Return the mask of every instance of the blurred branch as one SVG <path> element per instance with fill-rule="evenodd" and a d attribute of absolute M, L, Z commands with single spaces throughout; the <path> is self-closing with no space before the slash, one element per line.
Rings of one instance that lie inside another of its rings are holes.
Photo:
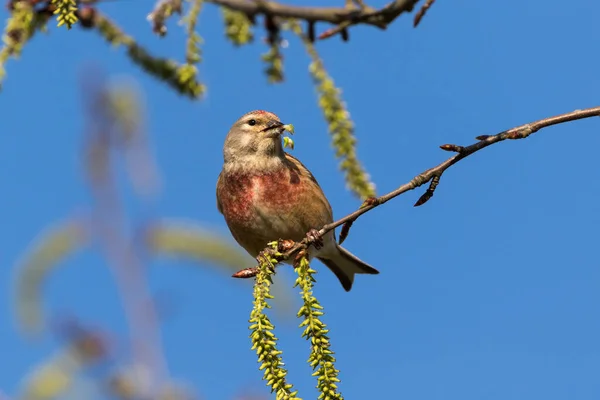
<path fill-rule="evenodd" d="M 118 90 L 88 74 L 83 86 L 88 113 L 87 119 L 88 157 L 95 153 L 102 154 L 103 163 L 87 162 L 91 186 L 94 198 L 92 213 L 93 234 L 96 243 L 106 258 L 116 281 L 126 315 L 130 336 L 130 344 L 133 352 L 132 363 L 142 369 L 148 378 L 148 384 L 141 389 L 143 397 L 153 393 L 168 379 L 167 369 L 156 308 L 150 290 L 141 252 L 132 238 L 123 227 L 127 226 L 129 219 L 119 195 L 114 172 L 110 166 L 109 154 L 113 151 L 119 153 L 126 149 L 134 137 L 139 134 L 137 127 L 141 126 L 139 107 L 139 97 L 131 86 L 120 84 Z M 102 167 L 97 171 L 93 171 L 94 167 Z"/>
<path fill-rule="evenodd" d="M 87 70 L 82 81 L 83 101 L 87 107 L 84 165 L 93 198 L 91 213 L 66 220 L 43 233 L 19 263 L 15 298 L 17 316 L 24 327 L 29 329 L 41 326 L 42 289 L 50 274 L 65 257 L 89 243 L 98 245 L 114 275 L 121 296 L 129 334 L 126 352 L 118 352 L 120 368 L 116 373 L 111 370 L 107 380 L 101 379 L 103 392 L 109 391 L 111 398 L 127 399 L 188 400 L 193 398 L 191 390 L 170 378 L 162 348 L 158 316 L 144 263 L 146 256 L 166 255 L 187 257 L 197 262 L 208 261 L 231 270 L 253 264 L 251 258 L 237 247 L 197 224 L 155 217 L 141 226 L 133 223 L 122 204 L 115 174 L 114 155 L 127 157 L 125 166 L 136 195 L 145 201 L 157 190 L 158 172 L 147 142 L 142 120 L 143 112 L 140 94 L 131 82 L 123 79 L 107 82 L 93 70 Z M 69 330 L 69 345 L 77 347 L 77 353 L 69 352 L 65 362 L 58 367 L 54 359 L 50 366 L 37 372 L 26 382 L 24 399 L 49 400 L 66 392 L 78 394 L 86 386 L 79 359 L 84 356 L 90 359 L 100 357 L 104 351 L 97 341 L 87 340 L 81 329 Z M 280 286 L 272 289 L 289 312 L 290 293 Z"/>
<path fill-rule="evenodd" d="M 150 148 L 143 125 L 143 112 L 141 102 L 141 95 L 135 88 L 132 81 L 120 81 L 110 85 L 111 89 L 105 92 L 106 99 L 111 105 L 109 109 L 108 123 L 113 125 L 116 135 L 115 139 L 118 143 L 126 161 L 126 171 L 133 188 L 138 195 L 148 198 L 158 193 L 160 189 L 160 181 L 158 169 Z"/>
<path fill-rule="evenodd" d="M 379 197 L 367 199 L 360 209 L 336 221 L 322 227 L 318 232 L 321 236 L 344 224 L 352 223 L 362 215 L 396 197 L 430 182 L 429 188 L 419 199 L 414 206 L 420 206 L 427 202 L 432 196 L 444 172 L 452 166 L 471 155 L 491 145 L 507 140 L 525 139 L 534 133 L 546 127 L 582 119 L 600 116 L 600 107 L 583 109 L 543 119 L 512 128 L 494 135 L 481 135 L 476 137 L 477 142 L 465 147 L 452 144 L 445 144 L 439 147 L 444 150 L 458 153 L 457 154 L 438 165 L 419 174 L 412 179 L 395 190 Z M 278 263 L 287 259 L 297 252 L 308 247 L 312 244 L 307 238 L 300 242 L 296 243 L 284 252 L 280 252 L 275 258 Z M 233 277 L 248 278 L 255 276 L 258 272 L 258 266 L 237 272 Z"/>
<path fill-rule="evenodd" d="M 34 369 L 29 377 L 25 378 L 19 399 L 28 400 L 51 400 L 65 394 L 73 385 L 83 369 L 99 361 L 107 355 L 107 343 L 97 332 L 76 328 L 77 332 L 71 332 L 67 345 Z"/>
<path fill-rule="evenodd" d="M 41 330 L 43 319 L 42 286 L 51 272 L 57 267 L 58 263 L 83 246 L 89 239 L 89 228 L 82 219 L 72 219 L 63 221 L 42 234 L 32 247 L 25 254 L 22 261 L 17 264 L 16 289 L 15 298 L 16 315 L 21 327 L 29 333 L 37 333 Z"/>

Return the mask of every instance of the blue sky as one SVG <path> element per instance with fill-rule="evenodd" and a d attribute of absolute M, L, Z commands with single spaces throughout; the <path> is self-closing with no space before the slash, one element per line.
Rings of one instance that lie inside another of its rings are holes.
<path fill-rule="evenodd" d="M 445 174 L 433 199 L 422 208 L 411 207 L 422 192 L 408 193 L 361 217 L 344 246 L 380 270 L 380 276 L 359 276 L 351 293 L 345 293 L 332 274 L 319 264 L 315 292 L 325 309 L 342 381 L 340 387 L 347 399 L 409 398 L 416 400 L 459 399 L 552 399 L 593 400 L 600 398 L 600 310 L 598 244 L 600 181 L 596 179 L 599 118 L 552 127 L 522 141 L 497 144 L 458 164 Z M 90 201 L 79 163 L 84 119 L 78 82 L 82 66 L 95 61 L 110 75 L 134 75 L 144 90 L 148 129 L 164 183 L 164 192 L 153 213 L 160 216 L 191 218 L 227 236 L 227 229 L 215 206 L 215 183 L 222 163 L 221 148 L 228 127 L 242 114 L 253 109 L 269 109 L 296 126 L 294 154 L 313 171 L 332 204 L 336 218 L 357 209 L 360 202 L 345 189 L 307 71 L 308 60 L 299 42 L 293 38 L 285 51 L 286 83 L 272 87 L 266 83 L 259 56 L 265 49 L 261 42 L 237 50 L 226 42 L 216 8 L 207 6 L 199 24 L 205 43 L 201 75 L 210 90 L 205 101 L 191 102 L 138 71 L 119 50 L 111 49 L 94 33 L 57 29 L 28 43 L 21 60 L 8 63 L 8 76 L 0 97 L 0 172 L 2 191 L 0 214 L 0 281 L 4 299 L 0 313 L 0 390 L 15 394 L 20 378 L 57 346 L 51 335 L 34 341 L 24 339 L 15 328 L 10 297 L 15 263 L 37 232 Z M 526 2 L 436 2 L 418 29 L 412 29 L 412 16 L 403 16 L 385 32 L 365 27 L 352 28 L 349 44 L 333 39 L 317 44 L 326 66 L 342 90 L 357 127 L 358 153 L 376 183 L 379 195 L 389 191 L 450 156 L 437 147 L 443 143 L 470 144 L 477 135 L 490 134 L 544 117 L 600 104 L 599 2 L 532 1 Z M 160 260 L 148 262 L 153 291 L 167 294 L 176 312 L 165 320 L 162 332 L 171 375 L 189 382 L 208 399 L 229 399 L 246 389 L 267 394 L 248 339 L 247 321 L 251 306 L 250 285 L 216 272 L 208 265 Z M 50 279 L 44 293 L 49 314 L 67 312 L 122 335 L 125 323 L 114 282 L 97 250 L 71 257 Z M 107 3 L 101 8 L 154 52 L 181 59 L 184 53 L 183 34 L 174 22 L 164 40 L 153 36 L 145 18 L 153 4 L 133 0 Z M 274 317 L 291 380 L 308 400 L 316 394 L 306 363 L 309 347 L 301 337 L 295 318 Z M 284 271 L 282 284 L 292 286 L 292 271 Z"/>

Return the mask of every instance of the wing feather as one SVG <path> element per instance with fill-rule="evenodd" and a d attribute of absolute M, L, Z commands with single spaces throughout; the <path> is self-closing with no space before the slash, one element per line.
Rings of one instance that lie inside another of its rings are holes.
<path fill-rule="evenodd" d="M 223 173 L 222 171 L 219 175 L 217 182 L 216 189 L 216 198 L 217 208 L 220 213 L 223 214 L 223 211 L 222 204 L 221 204 L 219 192 L 220 192 L 220 187 L 222 184 L 222 177 Z"/>

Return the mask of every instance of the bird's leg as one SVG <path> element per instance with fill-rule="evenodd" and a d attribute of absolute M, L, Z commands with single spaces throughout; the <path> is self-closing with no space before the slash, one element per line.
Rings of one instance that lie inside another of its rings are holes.
<path fill-rule="evenodd" d="M 306 236 L 309 244 L 313 244 L 316 250 L 320 250 L 323 246 L 323 239 L 321 235 L 320 236 L 319 231 L 313 228 L 308 232 Z"/>

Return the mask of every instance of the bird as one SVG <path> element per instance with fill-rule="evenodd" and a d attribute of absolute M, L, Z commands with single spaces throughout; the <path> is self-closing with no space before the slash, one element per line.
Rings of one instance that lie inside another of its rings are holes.
<path fill-rule="evenodd" d="M 217 208 L 222 215 L 235 241 L 255 258 L 266 248 L 268 243 L 280 239 L 289 239 L 297 242 L 309 237 L 314 244 L 308 251 L 309 260 L 316 258 L 333 272 L 347 292 L 352 288 L 355 274 L 379 274 L 378 270 L 364 262 L 337 243 L 334 230 L 327 232 L 321 237 L 316 230 L 333 221 L 333 212 L 330 204 L 313 174 L 296 158 L 283 150 L 282 135 L 287 128 L 275 113 L 262 110 L 247 112 L 232 125 L 225 139 L 223 149 L 223 166 L 217 180 L 216 190 Z M 290 265 L 293 261 L 284 261 Z"/>

